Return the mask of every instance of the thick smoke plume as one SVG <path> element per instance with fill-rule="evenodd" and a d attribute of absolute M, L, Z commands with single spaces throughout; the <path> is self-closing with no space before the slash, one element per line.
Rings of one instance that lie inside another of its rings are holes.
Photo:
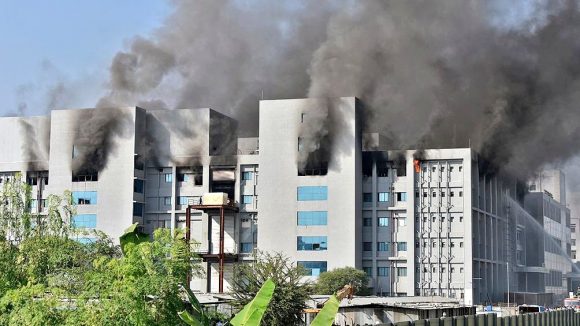
<path fill-rule="evenodd" d="M 371 1 L 359 2 L 333 18 L 328 27 L 328 38 L 314 54 L 311 69 L 312 82 L 309 91 L 309 97 L 360 96 L 371 110 L 371 119 L 367 119 L 366 130 L 388 130 L 399 136 L 399 142 L 411 148 L 468 146 L 468 142 L 498 169 L 505 169 L 525 177 L 550 162 L 565 160 L 576 154 L 579 149 L 575 141 L 580 135 L 579 93 L 580 71 L 580 16 L 576 2 L 549 3 L 543 8 L 547 13 L 508 29 L 494 25 L 494 14 L 485 2 L 445 1 Z"/>
<path fill-rule="evenodd" d="M 257 135 L 257 101 L 263 93 L 266 99 L 276 98 L 313 97 L 327 99 L 344 96 L 358 96 L 365 104 L 364 130 L 398 136 L 392 143 L 405 148 L 473 147 L 484 155 L 496 169 L 505 169 L 525 177 L 549 163 L 562 162 L 577 154 L 576 140 L 580 135 L 579 92 L 580 70 L 580 14 L 574 1 L 547 1 L 535 3 L 534 13 L 511 24 L 505 24 L 508 15 L 497 8 L 511 8 L 512 1 L 377 1 L 300 1 L 289 4 L 274 1 L 174 0 L 175 12 L 151 36 L 134 38 L 126 50 L 117 54 L 112 61 L 108 93 L 99 103 L 104 106 L 128 106 L 143 101 L 166 104 L 170 107 L 212 107 L 239 120 L 242 135 Z M 311 119 L 301 130 L 304 151 L 298 157 L 299 168 L 318 160 L 327 160 L 336 149 L 332 138 L 338 117 L 332 117 L 332 104 L 309 111 Z"/>

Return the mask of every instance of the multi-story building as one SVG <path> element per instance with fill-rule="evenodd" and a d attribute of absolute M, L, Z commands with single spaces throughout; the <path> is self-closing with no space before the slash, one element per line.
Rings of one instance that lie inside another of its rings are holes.
<path fill-rule="evenodd" d="M 233 263 L 250 259 L 254 249 L 282 252 L 307 270 L 307 278 L 315 279 L 322 272 L 349 265 L 364 270 L 371 278 L 370 286 L 375 294 L 393 296 L 436 295 L 463 299 L 467 304 L 505 300 L 507 292 L 548 290 L 561 293 L 565 273 L 548 278 L 552 271 L 565 271 L 565 264 L 554 250 L 530 250 L 539 243 L 527 237 L 533 229 L 521 221 L 538 220 L 549 229 L 555 242 L 570 252 L 569 221 L 561 204 L 559 225 L 549 209 L 529 210 L 538 201 L 552 203 L 545 193 L 530 193 L 524 201 L 525 186 L 512 178 L 487 171 L 485 162 L 470 148 L 393 151 L 379 134 L 362 135 L 361 124 L 364 107 L 355 97 L 328 100 L 304 99 L 260 101 L 259 138 L 238 138 L 235 120 L 210 109 L 152 110 L 133 108 L 52 111 L 50 117 L 20 118 L 0 118 L 0 151 L 6 153 L 0 160 L 0 171 L 6 176 L 21 172 L 33 185 L 40 212 L 45 194 L 72 190 L 78 212 L 72 222 L 77 228 L 100 229 L 116 239 L 130 224 L 138 222 L 148 234 L 159 228 L 184 229 L 189 220 L 191 237 L 199 242 L 199 251 L 204 259 L 205 277 L 192 280 L 191 288 L 208 292 L 227 291 Z M 309 119 L 320 119 L 321 112 L 328 115 L 332 125 L 323 125 L 321 133 L 329 156 L 300 168 Z M 200 206 L 200 197 L 209 192 L 225 192 L 230 202 L 225 218 L 221 218 L 218 208 Z M 79 160 L 96 143 L 99 155 L 93 157 L 107 163 L 91 169 L 78 168 Z M 85 140 L 92 131 L 97 141 L 79 142 L 79 132 Z M 529 285 L 540 281 L 543 287 L 535 289 Z M 92 118 L 100 128 L 90 129 Z M 115 123 L 102 123 L 108 119 L 119 120 Z M 103 133 L 101 129 L 111 127 L 112 131 Z"/>

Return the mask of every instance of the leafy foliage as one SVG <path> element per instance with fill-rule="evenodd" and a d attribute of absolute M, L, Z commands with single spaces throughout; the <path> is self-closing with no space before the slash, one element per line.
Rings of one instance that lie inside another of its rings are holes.
<path fill-rule="evenodd" d="M 315 285 L 315 293 L 320 294 L 325 294 L 330 295 L 341 289 L 347 284 L 351 284 L 354 286 L 356 294 L 363 295 L 369 294 L 369 290 L 367 286 L 369 280 L 367 274 L 363 271 L 350 267 L 346 267 L 342 268 L 339 268 L 326 272 L 321 273 Z"/>
<path fill-rule="evenodd" d="M 231 285 L 232 296 L 234 297 L 234 306 L 240 309 L 250 302 L 256 295 L 263 284 L 270 278 L 276 285 L 273 297 L 266 311 L 262 320 L 262 325 L 296 325 L 301 323 L 302 312 L 305 307 L 305 303 L 311 290 L 310 285 L 301 281 L 305 272 L 303 268 L 295 265 L 286 257 L 279 253 L 269 254 L 270 253 L 258 252 L 251 263 L 237 264 L 234 268 L 234 276 Z"/>
<path fill-rule="evenodd" d="M 274 292 L 276 286 L 272 280 L 268 279 L 262 286 L 252 301 L 245 305 L 243 309 L 235 315 L 235 317 L 229 322 L 235 326 L 259 326 L 265 312 L 273 296 Z"/>
<path fill-rule="evenodd" d="M 333 324 L 336 315 L 338 311 L 340 302 L 334 294 L 329 299 L 324 305 L 320 312 L 317 315 L 310 325 L 311 326 L 330 326 Z"/>

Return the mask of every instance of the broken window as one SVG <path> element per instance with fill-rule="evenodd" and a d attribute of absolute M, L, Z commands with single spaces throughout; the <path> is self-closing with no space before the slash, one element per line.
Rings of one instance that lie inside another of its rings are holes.
<path fill-rule="evenodd" d="M 298 176 L 322 176 L 327 175 L 328 171 L 328 163 L 326 162 L 319 162 L 321 163 L 311 164 L 307 164 L 303 169 L 299 169 L 298 172 Z"/>

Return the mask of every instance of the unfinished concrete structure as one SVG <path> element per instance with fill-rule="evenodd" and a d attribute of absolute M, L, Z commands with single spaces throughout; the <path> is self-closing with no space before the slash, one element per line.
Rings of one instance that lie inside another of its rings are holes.
<path fill-rule="evenodd" d="M 371 278 L 370 286 L 375 294 L 386 296 L 444 296 L 470 305 L 490 301 L 505 301 L 507 292 L 540 291 L 530 288 L 531 281 L 542 283 L 543 290 L 561 294 L 565 289 L 566 272 L 548 279 L 548 271 L 566 268 L 557 253 L 533 247 L 526 243 L 528 214 L 558 232 L 553 233 L 564 252 L 570 251 L 569 223 L 562 205 L 558 206 L 563 217 L 557 226 L 545 211 L 524 209 L 524 204 L 533 205 L 536 195 L 549 202 L 543 192 L 524 197 L 526 186 L 507 176 L 490 174 L 481 158 L 470 148 L 414 150 L 399 151 L 389 148 L 379 134 L 363 135 L 360 124 L 363 107 L 357 98 L 332 99 L 332 117 L 340 119 L 340 127 L 327 131 L 332 140 L 327 160 L 300 170 L 298 158 L 304 149 L 304 126 L 328 104 L 328 100 L 304 99 L 261 101 L 259 138 L 237 138 L 235 120 L 210 109 L 158 110 L 133 108 L 52 111 L 50 118 L 0 118 L 0 149 L 3 153 L 0 169 L 5 177 L 20 171 L 34 183 L 39 212 L 46 194 L 72 190 L 79 213 L 71 223 L 82 229 L 101 229 L 115 239 L 132 223 L 139 222 L 149 234 L 158 228 L 183 229 L 189 220 L 191 238 L 199 241 L 199 252 L 204 257 L 205 277 L 192 280 L 191 287 L 203 292 L 227 291 L 232 274 L 232 264 L 250 259 L 254 249 L 282 252 L 304 267 L 312 280 L 326 270 L 347 266 L 363 269 Z M 101 169 L 75 171 L 77 157 L 88 150 L 78 143 L 79 128 L 96 116 L 123 121 L 107 145 L 107 160 Z M 234 208 L 221 215 L 219 210 L 200 206 L 200 197 L 209 192 L 225 192 Z M 31 144 L 27 139 L 32 130 L 35 135 Z M 42 182 L 32 180 L 43 176 Z"/>

